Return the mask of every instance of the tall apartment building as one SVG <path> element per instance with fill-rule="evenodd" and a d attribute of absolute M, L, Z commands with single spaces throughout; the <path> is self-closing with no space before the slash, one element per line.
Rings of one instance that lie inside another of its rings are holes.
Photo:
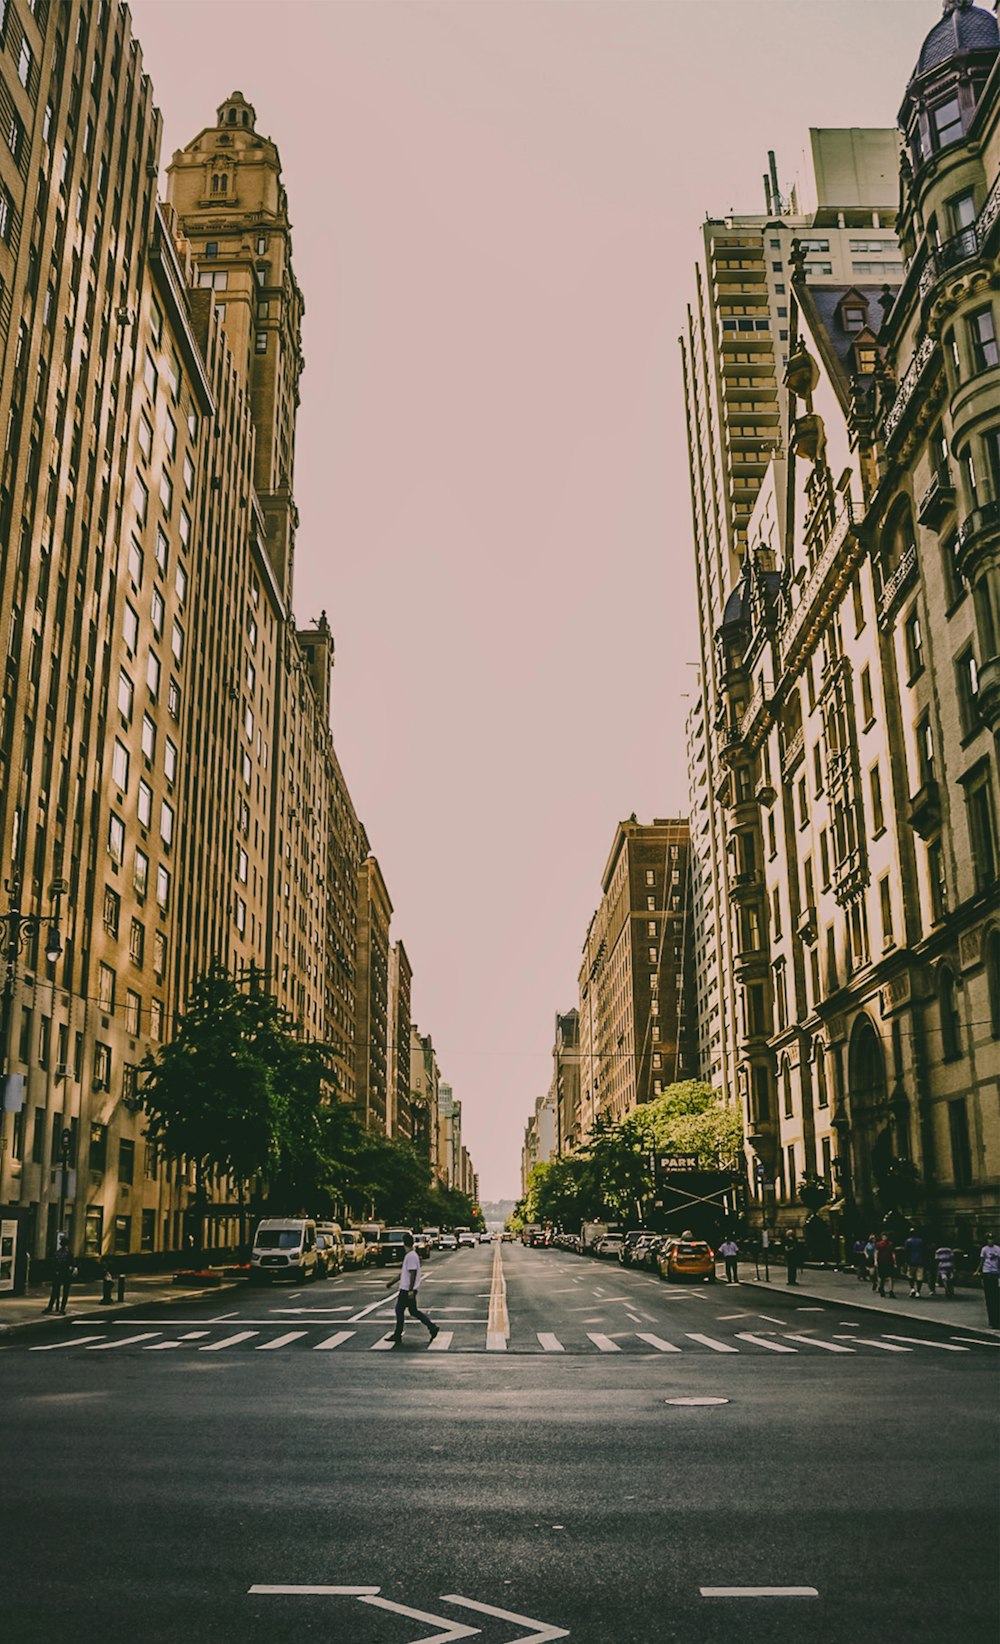
<path fill-rule="evenodd" d="M 553 1049 L 553 1076 L 552 1089 L 557 1123 L 556 1154 L 572 1151 L 580 1139 L 581 1094 L 580 1041 L 579 1010 L 575 1008 L 568 1013 L 556 1013 Z"/>
<path fill-rule="evenodd" d="M 705 1076 L 735 1098 L 737 1025 L 725 835 L 713 802 L 722 773 L 718 752 L 720 696 L 714 638 L 746 557 L 749 519 L 772 454 L 781 450 L 786 401 L 782 376 L 789 349 L 790 256 L 793 239 L 805 250 L 809 281 L 830 285 L 899 279 L 902 265 L 894 230 L 898 142 L 894 130 L 820 130 L 810 132 L 817 196 L 816 210 L 801 213 L 794 198 L 783 200 L 774 169 L 765 180 L 766 212 L 708 219 L 703 226 L 704 257 L 696 270 L 696 294 L 681 341 L 692 493 L 704 730 L 695 753 L 690 803 L 698 842 L 695 924 L 706 933 L 698 948 L 696 991 L 709 1010 L 699 1028 Z"/>
<path fill-rule="evenodd" d="M 537 1164 L 546 1163 L 556 1156 L 556 1119 L 555 1104 L 551 1088 L 545 1095 L 536 1099 L 535 1105 L 526 1125 L 522 1144 L 521 1167 L 521 1190 L 522 1196 L 526 1193 L 531 1173 Z"/>
<path fill-rule="evenodd" d="M 388 1066 L 390 931 L 392 906 L 378 862 L 374 856 L 368 855 L 358 872 L 358 912 L 356 1024 L 355 1030 L 356 1081 L 358 1107 L 366 1124 L 384 1131 L 387 1125 L 389 1070 Z"/>
<path fill-rule="evenodd" d="M 697 1034 L 696 1076 L 718 1089 L 725 1089 L 721 1014 L 718 1001 L 720 978 L 715 960 L 718 940 L 716 926 L 717 913 L 712 872 L 712 846 L 715 797 L 710 788 L 704 699 L 700 672 L 697 679 L 697 693 L 686 720 L 686 750 L 690 802 L 691 868 L 692 983 L 695 993 L 695 1018 Z"/>
<path fill-rule="evenodd" d="M 421 1034 L 416 1024 L 411 1022 L 410 1035 L 410 1079 L 409 1102 L 411 1134 L 410 1139 L 415 1147 L 430 1163 L 435 1174 L 437 1169 L 437 1121 L 440 1074 L 431 1036 Z"/>
<path fill-rule="evenodd" d="M 661 1094 L 668 1084 L 694 1074 L 697 1055 L 690 976 L 692 932 L 690 904 L 689 826 L 685 819 L 658 819 L 642 825 L 633 818 L 619 824 L 602 879 L 602 901 L 588 931 L 580 975 L 579 1030 L 580 1122 L 584 1141 L 598 1115 L 618 1121 L 637 1105 Z"/>
<path fill-rule="evenodd" d="M 402 941 L 397 941 L 391 945 L 389 956 L 389 992 L 387 1018 L 388 1105 L 386 1133 L 405 1141 L 412 1140 L 412 1121 L 410 1109 L 411 1065 L 411 997 L 412 969 Z"/>
<path fill-rule="evenodd" d="M 997 1212 L 1000 1163 L 1000 927 L 996 915 L 1000 860 L 996 733 L 1000 720 L 997 548 L 1000 538 L 1000 256 L 1000 34 L 990 13 L 956 2 L 925 40 L 899 114 L 905 140 L 899 225 L 907 272 L 895 286 L 810 279 L 806 254 L 794 255 L 783 458 L 773 458 L 750 519 L 747 556 L 714 638 L 720 690 L 720 827 L 726 833 L 738 1022 L 736 1076 L 750 1140 L 783 1221 L 802 1217 L 795 1190 L 805 1171 L 825 1177 L 848 1235 L 900 1204 L 952 1242 L 968 1248 Z"/>

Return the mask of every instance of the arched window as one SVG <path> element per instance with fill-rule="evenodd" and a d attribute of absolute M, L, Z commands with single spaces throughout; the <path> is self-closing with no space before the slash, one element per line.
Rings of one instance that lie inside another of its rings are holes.
<path fill-rule="evenodd" d="M 228 122 L 231 126 L 236 124 L 236 110 L 231 108 L 228 112 Z"/>
<path fill-rule="evenodd" d="M 218 194 L 219 176 L 214 174 L 211 179 L 211 192 L 214 194 Z"/>
<path fill-rule="evenodd" d="M 939 969 L 937 978 L 942 1054 L 942 1060 L 954 1060 L 961 1055 L 961 1024 L 957 1004 L 955 978 L 950 968 L 943 964 Z"/>
<path fill-rule="evenodd" d="M 1000 1039 L 1000 930 L 992 929 L 987 936 L 985 956 L 989 998 L 991 1036 L 995 1039 Z"/>
<path fill-rule="evenodd" d="M 886 1095 L 885 1064 L 881 1040 L 869 1017 L 863 1015 L 858 1018 L 852 1031 L 848 1061 L 849 1090 L 852 1101 L 864 1106 L 884 1102 Z"/>

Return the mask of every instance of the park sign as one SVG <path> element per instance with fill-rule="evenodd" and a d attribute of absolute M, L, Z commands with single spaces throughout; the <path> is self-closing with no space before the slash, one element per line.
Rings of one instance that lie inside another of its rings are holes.
<path fill-rule="evenodd" d="M 669 1173 L 689 1171 L 695 1171 L 699 1169 L 699 1159 L 696 1153 L 668 1153 L 656 1156 L 656 1167 L 660 1172 Z"/>

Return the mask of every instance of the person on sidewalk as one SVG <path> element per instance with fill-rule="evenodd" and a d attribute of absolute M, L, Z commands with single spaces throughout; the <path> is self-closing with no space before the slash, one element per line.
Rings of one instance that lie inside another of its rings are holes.
<path fill-rule="evenodd" d="M 57 1234 L 57 1244 L 53 1262 L 53 1274 L 49 1301 L 44 1312 L 65 1314 L 73 1274 L 72 1261 L 67 1235 L 63 1232 Z"/>
<path fill-rule="evenodd" d="M 728 1235 L 719 1246 L 719 1254 L 723 1257 L 725 1264 L 725 1283 L 738 1283 L 738 1261 L 739 1247 L 732 1235 Z"/>
<path fill-rule="evenodd" d="M 784 1254 L 788 1285 L 795 1285 L 800 1264 L 800 1249 L 798 1240 L 794 1231 L 789 1231 L 785 1237 L 784 1246 Z"/>
<path fill-rule="evenodd" d="M 419 1320 L 429 1332 L 429 1338 L 432 1342 L 438 1334 L 438 1328 L 429 1317 L 417 1308 L 417 1295 L 421 1279 L 421 1264 L 419 1256 L 415 1249 L 413 1236 L 408 1231 L 403 1238 L 405 1252 L 401 1266 L 395 1308 L 395 1327 L 393 1337 L 393 1346 L 401 1346 L 407 1312 Z M 391 1288 L 396 1281 L 391 1279 L 387 1288 Z"/>
<path fill-rule="evenodd" d="M 903 1254 L 905 1267 L 910 1280 L 910 1297 L 920 1298 L 924 1272 L 924 1240 L 912 1226 L 904 1243 Z"/>
<path fill-rule="evenodd" d="M 863 1282 L 867 1279 L 868 1271 L 865 1242 L 859 1236 L 853 1241 L 852 1250 L 852 1260 L 858 1282 Z"/>
<path fill-rule="evenodd" d="M 981 1251 L 977 1272 L 981 1277 L 986 1305 L 989 1327 L 1000 1328 L 1000 1245 L 996 1241 L 992 1233 L 987 1233 Z"/>
<path fill-rule="evenodd" d="M 945 1295 L 949 1298 L 954 1296 L 955 1261 L 955 1252 L 952 1247 L 942 1244 L 935 1250 L 934 1259 L 938 1285 L 944 1290 Z"/>
<path fill-rule="evenodd" d="M 879 1297 L 885 1298 L 886 1292 L 886 1283 L 889 1283 L 889 1297 L 895 1299 L 894 1280 L 896 1268 L 895 1249 L 890 1235 L 884 1232 L 876 1242 L 875 1251 L 875 1270 Z"/>
<path fill-rule="evenodd" d="M 869 1235 L 864 1247 L 866 1270 L 866 1276 L 870 1279 L 871 1287 L 873 1294 L 877 1289 L 878 1283 L 876 1261 L 876 1248 L 877 1240 L 874 1232 Z"/>

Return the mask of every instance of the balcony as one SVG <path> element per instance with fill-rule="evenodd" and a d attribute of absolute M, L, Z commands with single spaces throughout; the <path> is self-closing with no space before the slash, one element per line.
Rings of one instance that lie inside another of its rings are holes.
<path fill-rule="evenodd" d="M 819 620 L 828 581 L 836 566 L 842 549 L 853 527 L 853 506 L 849 497 L 845 497 L 841 510 L 834 524 L 825 547 L 813 567 L 799 599 L 782 632 L 780 638 L 783 665 L 787 667 L 797 641 L 811 622 Z"/>
<path fill-rule="evenodd" d="M 789 742 L 781 747 L 781 767 L 783 776 L 789 776 L 801 761 L 804 754 L 804 728 L 800 726 Z"/>
<path fill-rule="evenodd" d="M 904 419 L 931 360 L 937 352 L 937 339 L 928 335 L 922 341 L 913 356 L 907 370 L 899 383 L 892 404 L 884 418 L 882 428 L 883 436 L 887 444 L 891 444 L 903 424 Z"/>
<path fill-rule="evenodd" d="M 715 738 L 717 757 L 722 764 L 729 764 L 732 758 L 742 745 L 742 739 L 739 721 L 734 718 L 726 717 L 717 728 Z"/>
<path fill-rule="evenodd" d="M 808 946 L 814 945 L 817 939 L 818 931 L 817 913 L 814 905 L 810 904 L 803 909 L 797 922 L 796 931 L 802 942 Z"/>
<path fill-rule="evenodd" d="M 977 225 L 970 225 L 952 236 L 937 248 L 930 251 L 919 279 L 919 293 L 921 301 L 925 300 L 938 284 L 947 274 L 979 256 L 980 246 Z"/>
<path fill-rule="evenodd" d="M 759 718 L 771 699 L 771 687 L 762 680 L 758 685 L 749 703 L 740 720 L 740 737 L 745 740 L 749 738 L 756 725 Z"/>
<path fill-rule="evenodd" d="M 909 800 L 907 819 L 908 823 L 921 838 L 926 840 L 932 836 L 940 826 L 941 818 L 941 810 L 939 786 L 934 777 L 929 777 Z"/>
<path fill-rule="evenodd" d="M 949 465 L 944 461 L 936 470 L 918 505 L 917 516 L 920 523 L 937 530 L 955 506 L 955 488 Z"/>
<path fill-rule="evenodd" d="M 763 883 L 763 878 L 760 869 L 746 869 L 731 872 L 728 881 L 728 889 L 730 900 L 737 902 L 746 901 L 755 897 L 761 890 Z"/>
<path fill-rule="evenodd" d="M 739 947 L 733 955 L 733 972 L 736 982 L 741 983 L 765 979 L 768 971 L 768 954 L 764 949 L 749 947 Z"/>
<path fill-rule="evenodd" d="M 894 612 L 902 596 L 916 580 L 918 569 L 917 552 L 914 544 L 910 544 L 901 557 L 899 563 L 883 587 L 879 596 L 879 623 L 884 628 L 889 626 Z"/>
<path fill-rule="evenodd" d="M 989 729 L 995 732 L 1000 726 L 1000 658 L 994 657 L 981 666 L 978 673 L 978 686 L 976 704 L 980 717 Z"/>
<path fill-rule="evenodd" d="M 963 521 L 958 532 L 956 548 L 956 564 L 961 574 L 971 582 L 981 562 L 995 550 L 1000 536 L 1000 501 L 994 501 L 972 511 Z"/>

